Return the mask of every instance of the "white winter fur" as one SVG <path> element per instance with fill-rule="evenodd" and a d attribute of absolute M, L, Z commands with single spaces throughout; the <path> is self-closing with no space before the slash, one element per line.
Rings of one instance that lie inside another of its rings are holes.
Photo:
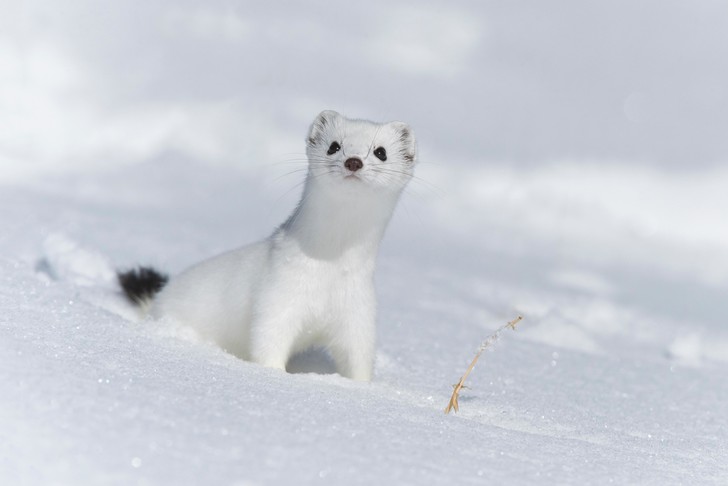
<path fill-rule="evenodd" d="M 154 300 L 150 313 L 157 318 L 169 318 L 195 329 L 202 337 L 216 342 L 225 349 L 243 358 L 270 367 L 284 369 L 291 356 L 312 346 L 321 346 L 328 350 L 340 375 L 359 380 L 372 380 L 376 335 L 376 301 L 373 278 L 378 247 L 401 192 L 412 176 L 415 163 L 415 139 L 408 126 L 400 121 L 383 124 L 348 119 L 332 111 L 324 111 L 313 121 L 307 141 L 308 172 L 301 200 L 292 215 L 267 239 L 204 261 L 172 279 Z M 349 158 L 359 158 L 364 165 L 353 172 L 344 165 Z M 374 153 L 380 146 L 386 150 L 386 161 L 381 161 Z M 327 153 L 333 141 L 342 148 L 331 155 Z"/>

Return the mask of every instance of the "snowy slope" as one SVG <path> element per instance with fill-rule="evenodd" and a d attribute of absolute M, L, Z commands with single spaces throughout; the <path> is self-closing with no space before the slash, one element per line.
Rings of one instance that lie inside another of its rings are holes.
<path fill-rule="evenodd" d="M 0 24 L 0 109 L 0 484 L 728 484 L 728 208 L 725 134 L 728 77 L 724 65 L 710 61 L 726 53 L 725 7 L 718 3 L 611 2 L 609 8 L 561 1 L 562 16 L 534 4 L 463 2 L 452 6 L 367 3 L 336 11 L 324 3 L 248 7 L 229 2 L 155 2 L 106 5 L 76 1 L 61 14 L 43 2 L 3 3 Z M 147 262 L 173 273 L 202 258 L 267 235 L 294 207 L 303 175 L 303 140 L 308 123 L 323 107 L 380 120 L 400 118 L 414 125 L 422 161 L 385 238 L 376 279 L 380 302 L 378 351 L 374 382 L 361 385 L 332 374 L 320 353 L 298 358 L 289 375 L 244 362 L 180 332 L 137 320 L 113 285 L 113 269 Z M 443 415 L 451 390 L 483 338 L 519 313 L 526 318 L 517 332 L 508 332 L 479 362 L 460 398 L 460 414 Z"/>

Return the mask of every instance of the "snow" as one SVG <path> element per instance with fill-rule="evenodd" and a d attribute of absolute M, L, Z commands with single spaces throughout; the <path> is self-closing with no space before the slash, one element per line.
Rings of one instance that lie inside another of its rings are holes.
<path fill-rule="evenodd" d="M 0 340 L 0 484 L 728 484 L 728 230 L 726 224 L 728 75 L 726 5 L 714 2 L 506 3 L 369 2 L 348 6 L 289 2 L 246 7 L 229 2 L 67 2 L 62 12 L 46 1 L 0 2 Z M 186 332 L 139 320 L 113 285 L 113 269 L 148 263 L 173 273 L 205 257 L 263 237 L 285 218 L 298 199 L 305 166 L 303 139 L 311 119 L 325 107 L 374 120 L 403 119 L 412 125 L 419 139 L 420 165 L 385 237 L 378 266 L 379 340 L 374 381 L 363 385 L 337 376 L 319 351 L 296 358 L 286 374 L 242 361 Z M 461 394 L 459 414 L 443 414 L 452 390 L 484 338 L 518 314 L 525 316 L 516 332 L 507 331 L 481 358 Z"/>

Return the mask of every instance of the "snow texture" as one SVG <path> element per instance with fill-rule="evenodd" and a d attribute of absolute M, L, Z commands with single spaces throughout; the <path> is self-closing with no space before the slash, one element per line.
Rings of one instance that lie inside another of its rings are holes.
<path fill-rule="evenodd" d="M 358 4 L 193 2 L 66 2 L 61 10 L 48 0 L 0 3 L 0 485 L 372 484 L 728 484 L 728 127 L 728 63 L 728 5 L 711 1 L 577 2 L 367 2 Z M 200 259 L 266 236 L 295 206 L 305 172 L 304 137 L 312 117 L 324 108 L 379 121 L 398 119 L 411 123 L 419 140 L 420 164 L 385 237 L 378 266 L 379 338 L 374 381 L 363 385 L 337 376 L 323 352 L 314 351 L 294 359 L 287 374 L 244 362 L 184 331 L 140 320 L 114 284 L 114 271 L 145 263 L 174 274 Z M 461 395 L 459 414 L 443 414 L 452 389 L 486 336 L 519 313 L 525 317 L 517 332 L 506 332 L 481 358 Z"/>

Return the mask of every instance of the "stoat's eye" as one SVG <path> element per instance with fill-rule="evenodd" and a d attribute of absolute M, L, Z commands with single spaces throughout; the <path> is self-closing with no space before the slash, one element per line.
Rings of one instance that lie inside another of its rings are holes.
<path fill-rule="evenodd" d="M 387 156 L 386 151 L 384 147 L 378 147 L 373 152 L 376 157 L 382 161 L 386 161 L 387 160 Z"/>
<path fill-rule="evenodd" d="M 328 155 L 332 155 L 340 150 L 341 148 L 340 144 L 336 142 L 332 142 L 327 152 Z"/>

